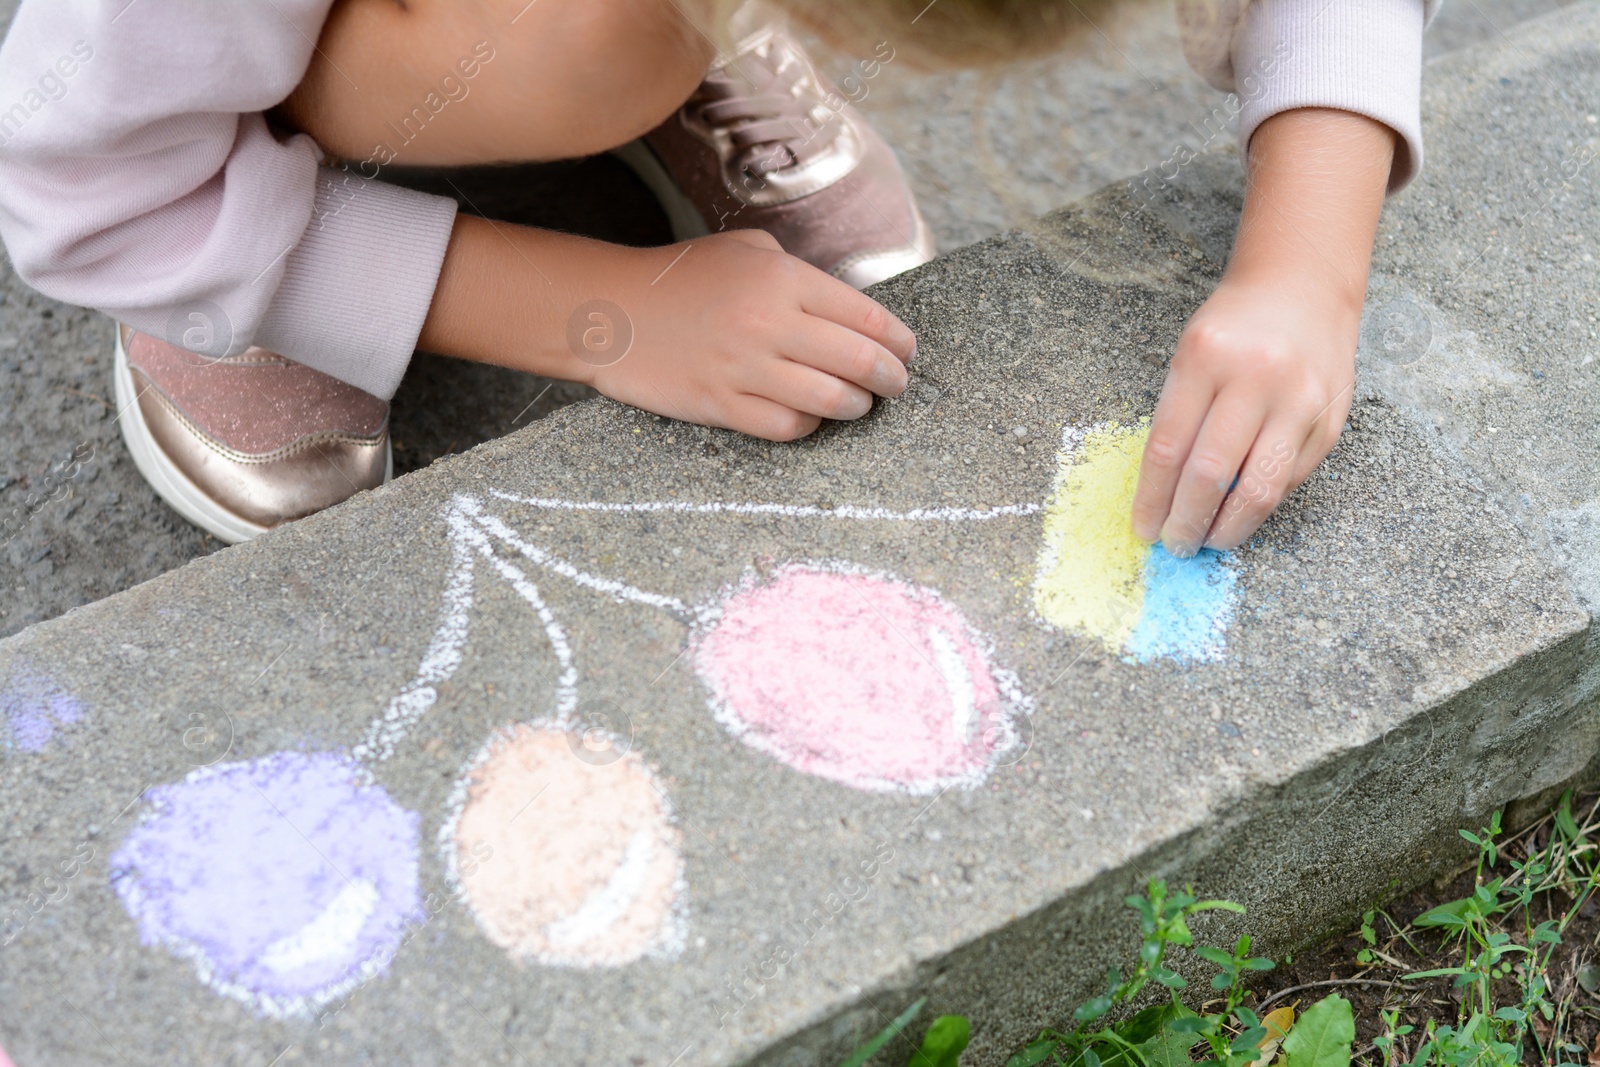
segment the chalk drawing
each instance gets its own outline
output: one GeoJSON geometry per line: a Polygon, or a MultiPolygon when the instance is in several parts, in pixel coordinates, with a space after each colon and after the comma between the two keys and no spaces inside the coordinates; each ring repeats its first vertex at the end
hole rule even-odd
{"type": "Polygon", "coordinates": [[[934,592],[903,583],[891,576],[832,564],[792,564],[779,569],[767,580],[749,578],[703,621],[691,644],[696,671],[712,693],[715,716],[736,738],[798,770],[860,789],[925,794],[982,781],[995,757],[996,739],[1010,736],[1007,719],[1026,706],[1016,679],[992,665],[992,650],[957,611],[934,592]]]}
{"type": "Polygon", "coordinates": [[[567,727],[550,723],[514,725],[496,733],[469,765],[448,805],[451,813],[439,835],[449,878],[488,939],[515,957],[543,964],[588,967],[622,965],[648,955],[669,956],[681,948],[686,921],[684,876],[679,837],[664,790],[644,762],[631,750],[605,763],[586,762],[573,756],[573,739],[567,727]],[[479,855],[493,856],[464,879],[460,869],[479,855]]]}
{"type": "MultiPolygon", "coordinates": [[[[417,672],[353,748],[355,757],[374,767],[391,757],[436,701],[437,687],[459,668],[467,638],[477,566],[486,565],[510,583],[539,618],[559,670],[553,704],[545,718],[504,727],[458,778],[439,837],[447,872],[486,936],[513,956],[545,964],[608,965],[676,950],[687,918],[679,842],[665,795],[637,754],[599,763],[574,758],[585,725],[575,722],[579,677],[571,642],[541,592],[516,558],[608,600],[665,611],[690,627],[694,658],[719,720],[743,740],[797,769],[859,788],[920,793],[980,781],[998,754],[1017,737],[1009,721],[1028,706],[1014,677],[992,665],[992,650],[955,609],[933,593],[860,568],[833,563],[787,568],[772,582],[747,578],[702,606],[591,572],[530,541],[475,497],[459,495],[444,513],[452,553],[438,625],[417,672]],[[835,680],[834,692],[851,698],[838,708],[804,698],[804,677],[791,671],[783,694],[749,688],[751,674],[735,668],[747,656],[793,666],[793,658],[761,621],[763,615],[804,620],[819,634],[805,667],[835,680]],[[496,856],[465,880],[457,868],[478,846],[496,856]],[[793,704],[795,716],[771,713],[773,699],[793,704]],[[852,620],[843,626],[830,614],[843,602],[852,620]],[[507,829],[531,806],[535,813],[514,832],[507,829]],[[816,749],[822,734],[832,750],[816,749]],[[587,795],[588,807],[568,802],[587,795]]],[[[866,521],[979,521],[1036,514],[1038,505],[910,510],[746,504],[606,503],[494,494],[498,499],[533,507],[572,511],[716,513],[866,521]]]]}
{"type": "MultiPolygon", "coordinates": [[[[690,626],[698,674],[709,691],[713,713],[736,737],[797,769],[862,789],[921,793],[980,782],[999,755],[1018,741],[1014,718],[1031,710],[1014,676],[994,666],[990,644],[937,594],[849,564],[826,561],[783,572],[781,581],[757,581],[749,574],[738,588],[724,586],[707,604],[694,605],[611,578],[595,576],[528,542],[502,519],[487,513],[476,499],[459,496],[452,505],[455,522],[470,521],[477,531],[460,537],[492,538],[537,565],[614,601],[662,608],[690,626]],[[797,625],[810,635],[810,659],[800,661],[786,644],[797,625]],[[827,705],[823,693],[850,698],[840,706],[827,705]],[[759,663],[778,667],[773,673],[750,666],[759,663]]],[[[541,509],[617,513],[673,512],[883,522],[974,522],[1034,515],[1042,509],[1034,504],[900,510],[847,506],[827,508],[773,504],[653,502],[618,503],[521,496],[492,490],[498,499],[541,509]]],[[[479,550],[503,567],[506,562],[479,542],[479,550]]]]}
{"type": "MultiPolygon", "coordinates": [[[[463,662],[481,565],[505,579],[537,617],[558,669],[550,708],[495,732],[458,776],[438,836],[448,879],[487,938],[514,958],[548,966],[612,966],[680,951],[688,919],[681,841],[664,788],[631,746],[608,761],[576,758],[594,731],[578,721],[580,675],[570,639],[523,563],[612,602],[665,611],[688,627],[689,653],[717,721],[741,741],[798,771],[859,789],[920,794],[979,784],[1021,735],[1015,725],[1032,710],[1016,677],[998,665],[991,642],[936,591],[833,559],[793,564],[726,584],[699,605],[584,569],[526,538],[475,497],[459,495],[443,511],[451,552],[437,625],[416,671],[344,756],[289,754],[203,768],[177,784],[151,789],[146,812],[112,859],[114,886],[144,939],[192,960],[203,982],[272,1016],[303,1014],[384,970],[419,915],[417,816],[392,803],[374,774],[412,735],[463,662]]],[[[502,502],[551,511],[759,516],[812,521],[979,523],[1043,515],[1045,541],[1035,585],[1035,607],[1051,623],[1093,634],[1134,657],[1215,658],[1232,609],[1233,575],[1214,554],[1183,562],[1134,542],[1126,520],[1142,432],[1114,426],[1066,434],[1062,470],[1049,503],[903,509],[770,503],[600,502],[490,492],[502,502]]],[[[14,744],[40,746],[80,713],[69,695],[41,684],[0,697],[14,744]]]]}
{"type": "Polygon", "coordinates": [[[619,602],[629,601],[666,609],[682,616],[688,616],[690,609],[676,598],[649,593],[618,581],[592,576],[559,559],[552,554],[525,542],[499,518],[482,514],[481,510],[475,502],[465,501],[460,504],[464,512],[475,516],[485,532],[499,538],[535,563],[572,580],[582,586],[604,594],[619,602]]]}
{"type": "Polygon", "coordinates": [[[32,753],[45,750],[60,728],[81,721],[83,710],[79,701],[49,677],[23,666],[18,668],[0,689],[0,714],[7,729],[6,747],[32,753]]]}
{"type": "Polygon", "coordinates": [[[417,674],[368,728],[352,755],[372,767],[387,761],[435,703],[437,688],[460,668],[469,631],[476,567],[485,563],[510,584],[538,618],[559,670],[550,715],[535,722],[507,725],[495,734],[458,778],[439,837],[448,878],[486,936],[513,957],[546,965],[615,966],[649,955],[670,955],[681,947],[687,912],[680,844],[669,803],[644,761],[630,751],[613,761],[584,761],[573,754],[593,739],[576,719],[579,677],[571,642],[536,584],[516,562],[495,552],[497,541],[536,565],[610,600],[643,604],[687,618],[691,610],[679,600],[591,574],[526,540],[472,497],[457,496],[443,515],[453,550],[439,622],[417,674]],[[462,877],[463,861],[472,864],[474,877],[462,877]]]}
{"type": "Polygon", "coordinates": [[[151,788],[142,817],[110,859],[112,885],[147,945],[158,944],[193,962],[202,983],[271,1017],[305,1016],[381,971],[402,942],[407,925],[422,919],[418,890],[418,816],[399,807],[376,785],[361,783],[358,765],[341,755],[284,753],[252,761],[220,764],[195,771],[178,783],[151,788]]]}
{"type": "MultiPolygon", "coordinates": [[[[609,578],[597,578],[528,543],[502,520],[485,514],[475,501],[458,499],[457,507],[475,516],[481,529],[538,565],[615,600],[661,607],[690,625],[695,664],[717,719],[741,740],[799,770],[866,790],[921,793],[980,782],[999,755],[1020,738],[1013,719],[1031,708],[1014,676],[994,666],[991,645],[937,594],[849,564],[827,561],[784,570],[776,581],[747,576],[739,586],[721,588],[708,604],[692,605],[609,578]],[[809,635],[808,659],[798,659],[789,643],[797,627],[809,635]]],[[[828,508],[779,504],[652,502],[618,503],[521,496],[492,490],[497,499],[551,511],[710,514],[883,522],[976,522],[1033,515],[1043,509],[1036,504],[896,510],[842,505],[828,508]]]]}
{"type": "Polygon", "coordinates": [[[1159,545],[1146,545],[1133,535],[1129,517],[1148,426],[1110,423],[1090,429],[1071,427],[1064,433],[1058,476],[1043,518],[1044,539],[1034,584],[1034,605],[1040,616],[1057,627],[1088,634],[1130,660],[1143,663],[1159,657],[1180,661],[1220,660],[1236,602],[1236,574],[1223,554],[1206,548],[1187,560],[1174,557],[1159,545]]]}
{"type": "MultiPolygon", "coordinates": [[[[717,634],[727,606],[716,602],[692,611],[700,676],[711,692],[715,716],[739,738],[801,770],[863,789],[923,792],[980,781],[995,758],[1019,740],[1014,716],[1032,711],[1014,676],[993,666],[989,644],[931,590],[918,590],[845,563],[813,564],[811,570],[834,573],[835,579],[809,579],[792,572],[776,588],[756,593],[748,576],[738,592],[722,591],[725,598],[744,607],[759,601],[764,622],[750,627],[742,617],[717,634]],[[861,630],[852,637],[895,635],[892,650],[879,643],[875,655],[864,654],[834,617],[808,599],[824,580],[852,582],[851,604],[861,630]],[[764,635],[785,630],[796,618],[806,618],[815,660],[804,664],[817,678],[803,681],[793,673],[794,657],[772,648],[764,635]],[[767,676],[763,685],[787,688],[781,699],[765,689],[743,685],[754,673],[734,670],[742,654],[725,650],[738,640],[785,669],[767,676]],[[943,613],[947,624],[902,634],[886,621],[908,604],[943,613]],[[935,682],[944,687],[937,707],[949,710],[951,730],[961,732],[965,749],[945,737],[922,702],[935,682]],[[854,690],[857,703],[812,715],[814,698],[830,685],[854,690]],[[886,685],[871,666],[902,659],[918,668],[886,685]],[[805,734],[831,718],[838,729],[823,728],[830,756],[816,756],[805,734]],[[875,595],[891,606],[871,623],[860,613],[875,595]],[[938,750],[918,744],[938,738],[938,750]]],[[[894,509],[845,505],[826,507],[768,503],[598,502],[520,495],[493,490],[490,495],[509,502],[553,511],[708,514],[881,522],[975,522],[1031,516],[1044,510],[1038,503],[1020,503],[981,508],[949,507],[894,509]]],[[[652,596],[633,590],[616,596],[649,604],[652,596]]],[[[690,610],[675,601],[669,605],[680,616],[690,610]]]]}

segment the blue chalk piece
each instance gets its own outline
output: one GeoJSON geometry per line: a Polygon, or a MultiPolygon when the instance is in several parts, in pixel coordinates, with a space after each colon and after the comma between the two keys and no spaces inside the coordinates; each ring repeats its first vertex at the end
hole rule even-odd
{"type": "Polygon", "coordinates": [[[1231,619],[1237,573],[1223,564],[1224,554],[1207,548],[1184,560],[1171,555],[1159,543],[1151,546],[1145,564],[1145,591],[1141,614],[1124,647],[1141,664],[1161,655],[1180,660],[1214,660],[1220,658],[1223,647],[1223,635],[1231,619]]]}

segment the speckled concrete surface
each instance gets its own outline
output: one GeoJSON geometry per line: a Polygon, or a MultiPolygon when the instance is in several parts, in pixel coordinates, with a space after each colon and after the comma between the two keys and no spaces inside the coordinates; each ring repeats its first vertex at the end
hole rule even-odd
{"type": "MultiPolygon", "coordinates": [[[[1368,395],[1392,402],[1483,490],[1503,505],[1515,526],[1536,540],[1543,534],[1591,609],[1600,609],[1600,551],[1592,532],[1600,490],[1600,175],[1600,98],[1591,89],[1600,67],[1595,51],[1574,51],[1571,64],[1552,72],[1542,61],[1543,49],[1566,23],[1548,18],[1499,48],[1471,53],[1488,61],[1458,80],[1435,79],[1424,88],[1430,172],[1383,217],[1366,313],[1360,380],[1368,395]],[[1515,125],[1515,143],[1497,151],[1498,131],[1515,125]]],[[[1588,7],[1570,23],[1585,26],[1594,18],[1588,7]]]]}
{"type": "MultiPolygon", "coordinates": [[[[757,516],[550,511],[494,496],[495,491],[577,499],[982,508],[1045,498],[1060,428],[1147,413],[1178,329],[1218,276],[1239,198],[1237,169],[1225,154],[1197,159],[1151,211],[1138,212],[1122,187],[941,260],[880,290],[922,339],[913,389],[865,419],[783,447],[686,426],[601,401],[578,405],[252,544],[220,553],[0,643],[0,676],[46,675],[83,709],[41,752],[6,751],[0,781],[0,900],[15,916],[0,954],[0,1037],[20,1066],[94,1062],[827,1064],[921,993],[976,1022],[972,1064],[995,1064],[1127,951],[1118,900],[1149,875],[1241,900],[1266,951],[1290,949],[1377,897],[1393,879],[1418,880],[1460,854],[1455,826],[1584,772],[1600,743],[1600,657],[1589,611],[1594,562],[1575,533],[1596,507],[1594,339],[1580,336],[1600,206],[1587,168],[1543,208],[1537,166],[1598,143],[1585,104],[1600,98],[1600,7],[1588,3],[1431,69],[1429,120],[1437,167],[1389,213],[1350,430],[1326,465],[1237,557],[1240,603],[1222,662],[1135,665],[1038,621],[1028,599],[1040,538],[1036,515],[937,525],[757,516]],[[453,903],[417,926],[392,964],[318,1022],[265,1020],[198,983],[191,965],[139,939],[108,883],[108,861],[153,785],[178,780],[200,761],[348,748],[414,673],[436,624],[450,555],[443,511],[461,493],[572,565],[698,606],[741,577],[794,560],[844,560],[936,588],[986,635],[1033,702],[1028,751],[975,788],[921,798],[859,792],[793,772],[728,737],[684,657],[689,630],[673,612],[610,600],[539,568],[528,572],[572,639],[580,689],[658,772],[680,820],[690,906],[681,955],[601,972],[512,964],[453,903]],[[868,888],[777,970],[769,964],[778,941],[884,845],[893,851],[868,888]],[[94,857],[46,894],[45,875],[86,846],[94,857]],[[1471,254],[1491,236],[1514,246],[1477,276],[1471,254]],[[749,980],[760,993],[731,1013],[730,989],[749,980]]],[[[432,841],[459,770],[497,724],[550,714],[558,685],[551,645],[526,602],[493,576],[481,578],[464,659],[415,733],[374,774],[432,841]]],[[[445,887],[435,848],[419,853],[424,892],[445,887]]]]}

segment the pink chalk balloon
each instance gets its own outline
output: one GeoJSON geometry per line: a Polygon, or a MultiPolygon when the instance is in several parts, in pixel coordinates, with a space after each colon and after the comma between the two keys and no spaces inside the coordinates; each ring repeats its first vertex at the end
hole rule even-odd
{"type": "Polygon", "coordinates": [[[767,582],[746,582],[696,638],[693,655],[697,672],[712,692],[715,715],[735,736],[797,770],[864,790],[926,793],[981,781],[1011,731],[1006,720],[1011,710],[979,641],[960,613],[933,592],[881,575],[807,564],[782,567],[767,582]]]}

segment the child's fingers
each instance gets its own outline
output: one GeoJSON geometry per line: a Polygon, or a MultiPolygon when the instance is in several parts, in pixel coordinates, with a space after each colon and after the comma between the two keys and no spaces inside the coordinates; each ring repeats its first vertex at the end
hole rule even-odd
{"type": "Polygon", "coordinates": [[[1225,393],[1218,396],[1209,411],[1186,461],[1174,492],[1172,507],[1162,529],[1162,539],[1168,551],[1179,557],[1192,556],[1205,541],[1222,502],[1260,430],[1266,415],[1262,399],[1252,395],[1238,397],[1225,393]]]}
{"type": "Polygon", "coordinates": [[[1340,431],[1349,406],[1348,388],[1338,400],[1315,413],[1305,412],[1297,416],[1272,420],[1259,436],[1241,470],[1238,483],[1225,500],[1205,545],[1225,551],[1236,547],[1249,537],[1296,487],[1303,483],[1338,442],[1340,431]]]}
{"type": "Polygon", "coordinates": [[[802,292],[801,307],[806,313],[835,323],[872,340],[891,352],[903,363],[909,363],[916,349],[915,336],[907,326],[880,304],[845,283],[822,272],[814,270],[802,292]]]}
{"type": "Polygon", "coordinates": [[[1302,419],[1285,418],[1270,420],[1257,438],[1239,474],[1238,481],[1228,494],[1205,542],[1207,547],[1223,550],[1234,549],[1251,535],[1300,483],[1309,469],[1306,463],[1308,449],[1315,443],[1314,429],[1302,419]]]}
{"type": "Polygon", "coordinates": [[[880,396],[897,396],[905,390],[908,380],[905,365],[888,349],[861,334],[829,321],[808,316],[783,344],[781,354],[791,360],[845,380],[880,396]]]}
{"type": "Polygon", "coordinates": [[[793,441],[808,435],[816,430],[821,420],[816,416],[803,413],[765,397],[748,394],[739,394],[727,401],[726,417],[719,420],[729,428],[755,437],[775,441],[793,441]]]}
{"type": "Polygon", "coordinates": [[[1171,508],[1181,472],[1216,394],[1207,381],[1190,381],[1178,372],[1173,372],[1168,378],[1156,408],[1142,458],[1132,511],[1132,525],[1136,536],[1149,544],[1158,540],[1171,508]]]}
{"type": "Polygon", "coordinates": [[[1337,443],[1340,437],[1353,400],[1354,380],[1349,380],[1330,402],[1320,408],[1310,419],[1311,430],[1307,453],[1311,458],[1308,465],[1304,466],[1300,480],[1304,479],[1337,443]]]}
{"type": "Polygon", "coordinates": [[[873,396],[868,391],[836,376],[796,362],[781,360],[762,361],[759,369],[741,386],[745,392],[762,397],[805,414],[833,420],[852,420],[866,414],[872,406],[873,396]]]}

